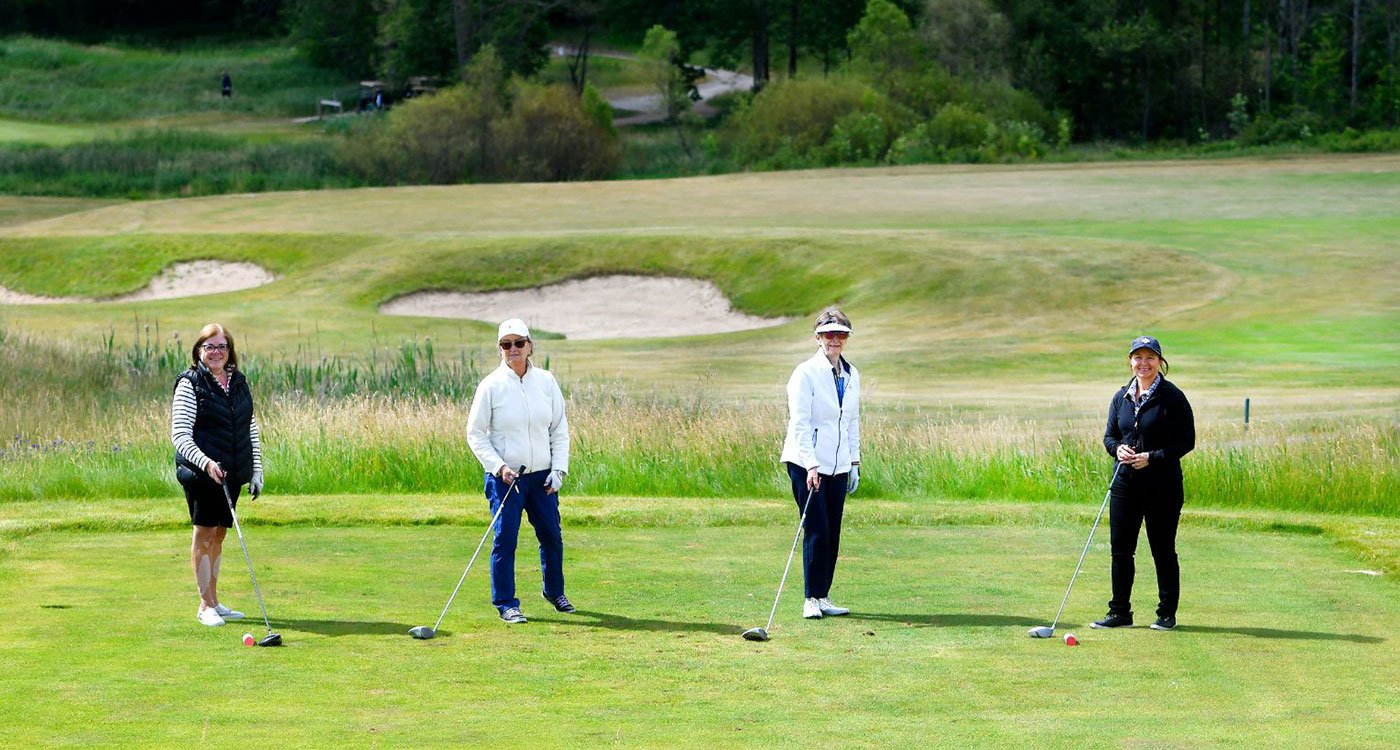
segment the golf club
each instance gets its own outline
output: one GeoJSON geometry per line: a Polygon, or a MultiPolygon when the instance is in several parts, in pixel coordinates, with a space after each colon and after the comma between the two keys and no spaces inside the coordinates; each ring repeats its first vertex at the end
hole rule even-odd
{"type": "Polygon", "coordinates": [[[267,647],[282,645],[282,640],[280,634],[274,633],[271,628],[267,613],[254,572],[247,546],[241,531],[230,492],[228,488],[226,476],[225,481],[221,484],[233,521],[234,525],[245,559],[265,623],[268,634],[256,643],[260,646],[267,647]]]}
{"type": "Polygon", "coordinates": [[[488,535],[492,532],[511,492],[515,491],[519,484],[519,476],[524,473],[525,468],[523,464],[518,471],[516,480],[512,482],[510,489],[502,499],[478,545],[438,619],[433,627],[417,626],[410,629],[409,633],[413,638],[423,640],[434,638],[438,627],[446,614],[484,544],[488,535]]]}
{"type": "Polygon", "coordinates": [[[754,641],[768,641],[770,637],[768,631],[771,627],[776,611],[790,568],[797,544],[801,536],[807,510],[816,488],[809,488],[808,495],[804,504],[797,529],[797,533],[794,539],[772,609],[766,627],[754,627],[743,632],[742,637],[747,640],[754,641]]]}
{"type": "Polygon", "coordinates": [[[1094,534],[1111,496],[1111,488],[1122,465],[1120,462],[1115,468],[1114,474],[1092,527],[1085,545],[1070,581],[1061,604],[1054,621],[1051,626],[1041,626],[1030,629],[1027,635],[1033,638],[1052,638],[1056,627],[1065,607],[1068,598],[1086,555],[1094,534]]]}

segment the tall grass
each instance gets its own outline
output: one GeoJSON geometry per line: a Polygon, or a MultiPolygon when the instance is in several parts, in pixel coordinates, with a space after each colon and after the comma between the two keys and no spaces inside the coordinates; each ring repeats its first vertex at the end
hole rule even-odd
{"type": "Polygon", "coordinates": [[[266,140],[188,130],[141,130],[66,146],[16,145],[0,147],[0,193],[35,195],[146,198],[164,198],[247,192],[351,187],[364,182],[350,173],[336,156],[334,141],[320,137],[266,140]]]}
{"type": "Polygon", "coordinates": [[[0,87],[0,117],[51,122],[105,122],[143,120],[202,112],[261,117],[293,117],[314,114],[317,99],[339,93],[347,95],[357,89],[356,81],[310,64],[289,45],[272,41],[162,48],[109,44],[88,46],[65,41],[19,37],[0,38],[0,66],[4,71],[4,85],[0,87]],[[219,88],[221,72],[229,71],[234,85],[234,97],[224,101],[219,88]]]}
{"type": "MultiPolygon", "coordinates": [[[[348,360],[311,364],[266,360],[245,365],[259,404],[270,493],[289,494],[460,493],[470,497],[480,491],[480,467],[464,440],[469,394],[484,364],[467,354],[443,363],[427,344],[404,344],[378,361],[348,360]]],[[[705,387],[674,395],[623,390],[618,383],[572,383],[568,395],[573,444],[568,493],[609,496],[736,497],[783,497],[789,491],[778,458],[785,418],[781,404],[721,403],[707,399],[705,387]]],[[[1111,468],[1098,438],[1099,414],[1053,427],[1014,417],[983,419],[970,416],[874,409],[865,420],[860,497],[916,502],[919,498],[1013,499],[1026,501],[1094,504],[1102,496],[1111,468]]],[[[1393,471],[1400,447],[1393,421],[1315,419],[1258,425],[1246,434],[1235,424],[1201,424],[1197,450],[1185,460],[1188,504],[1195,506],[1399,516],[1400,480],[1393,471]]],[[[62,398],[44,399],[52,424],[69,426],[67,434],[34,427],[6,438],[0,449],[0,498],[15,500],[123,497],[167,497],[178,492],[173,482],[166,401],[126,391],[126,400],[73,418],[74,405],[62,398]]],[[[15,348],[14,335],[0,341],[0,352],[15,348]]],[[[6,433],[16,415],[1,409],[6,433]]]]}

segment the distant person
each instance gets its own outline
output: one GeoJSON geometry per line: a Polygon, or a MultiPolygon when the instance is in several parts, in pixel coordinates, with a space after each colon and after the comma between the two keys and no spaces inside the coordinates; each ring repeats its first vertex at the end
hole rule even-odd
{"type": "Polygon", "coordinates": [[[1135,573],[1135,554],[1139,530],[1145,524],[1157,578],[1159,601],[1152,630],[1174,630],[1179,600],[1179,564],[1174,542],[1185,497],[1180,459],[1194,448],[1195,436],[1193,411],[1184,393],[1164,377],[1169,368],[1158,340],[1148,335],[1133,339],[1127,359],[1133,378],[1116,392],[1110,403],[1104,441],[1107,452],[1116,459],[1115,474],[1110,489],[1111,566],[1112,594],[1107,615],[1090,626],[1097,628],[1127,627],[1133,624],[1131,597],[1135,573]]]}
{"type": "Polygon", "coordinates": [[[855,492],[859,482],[860,446],[859,421],[860,374],[844,357],[844,347],[852,331],[850,319],[836,307],[829,307],[816,316],[814,336],[819,347],[815,354],[794,368],[787,385],[788,426],[781,456],[787,470],[799,514],[805,509],[803,556],[805,595],[802,617],[811,619],[849,614],[849,609],[833,604],[829,597],[838,555],[844,504],[847,495],[855,492]]]}
{"type": "Polygon", "coordinates": [[[221,86],[222,98],[231,100],[233,88],[231,78],[228,72],[224,71],[222,75],[221,82],[221,86]]]}
{"type": "Polygon", "coordinates": [[[238,357],[233,336],[222,325],[212,323],[202,328],[191,349],[191,364],[175,381],[172,409],[171,438],[175,448],[176,477],[184,491],[193,528],[191,559],[200,599],[196,619],[205,626],[222,626],[226,620],[241,620],[245,615],[220,604],[217,587],[224,538],[234,519],[223,489],[226,484],[235,506],[242,485],[247,484],[254,499],[261,494],[263,483],[259,430],[247,381],[238,367],[238,357]]]}
{"type": "Polygon", "coordinates": [[[558,493],[568,472],[570,442],[563,395],[553,375],[530,362],[534,347],[527,325],[517,318],[501,322],[497,334],[503,364],[480,381],[469,409],[467,442],[485,470],[485,491],[493,516],[502,502],[506,503],[496,523],[490,561],[492,602],[505,623],[526,623],[516,594],[514,564],[522,511],[526,514],[538,540],[544,597],[559,613],[576,611],[564,592],[563,547],[558,493]],[[515,468],[524,465],[524,473],[518,474],[515,468]]]}

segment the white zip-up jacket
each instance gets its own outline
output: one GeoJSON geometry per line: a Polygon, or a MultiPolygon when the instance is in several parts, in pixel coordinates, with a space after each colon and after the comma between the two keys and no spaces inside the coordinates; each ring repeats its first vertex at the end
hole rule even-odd
{"type": "Polygon", "coordinates": [[[526,473],[547,470],[568,472],[570,442],[563,395],[553,375],[531,363],[522,378],[503,363],[483,379],[476,389],[468,415],[467,442],[486,471],[495,475],[506,464],[516,470],[524,464],[526,473]]]}
{"type": "Polygon", "coordinates": [[[834,475],[849,472],[852,462],[860,462],[859,411],[860,379],[858,370],[841,357],[842,374],[847,380],[843,399],[839,403],[834,375],[835,369],[819,348],[816,354],[796,367],[787,384],[789,416],[788,427],[780,460],[810,469],[817,466],[819,474],[834,475]]]}

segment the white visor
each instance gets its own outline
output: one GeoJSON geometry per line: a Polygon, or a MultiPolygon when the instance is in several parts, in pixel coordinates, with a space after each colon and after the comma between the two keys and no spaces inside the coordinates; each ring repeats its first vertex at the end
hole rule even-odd
{"type": "Polygon", "coordinates": [[[821,325],[815,328],[814,333],[835,332],[853,333],[851,328],[838,322],[833,321],[821,325]]]}

